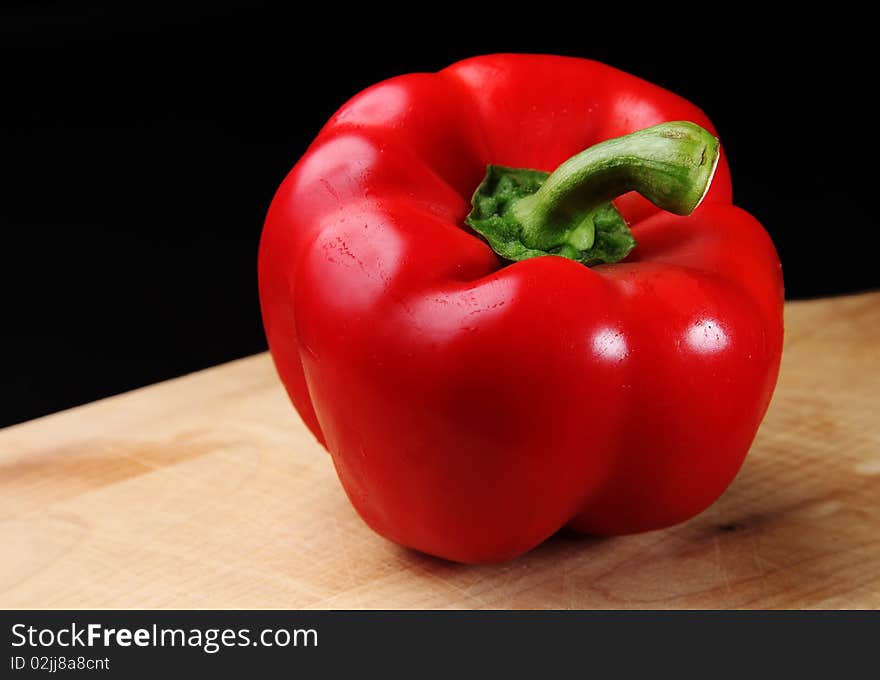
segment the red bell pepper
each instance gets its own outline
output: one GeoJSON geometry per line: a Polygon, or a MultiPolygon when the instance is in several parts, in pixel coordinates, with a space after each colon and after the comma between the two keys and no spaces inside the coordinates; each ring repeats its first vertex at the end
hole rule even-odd
{"type": "Polygon", "coordinates": [[[409,74],[375,85],[350,100],[334,115],[277,191],[266,220],[259,253],[259,287],[265,330],[278,372],[305,423],[329,452],[348,497],[365,521],[384,537],[424,552],[462,562],[493,562],[522,554],[564,526],[604,536],[656,529],[686,520],[709,506],[726,489],[741,465],[772,396],[781,356],[783,290],[780,263],[768,234],[753,217],[732,205],[730,173],[709,121],[697,107],[669,92],[606,65],[580,59],[529,55],[493,55],[466,60],[434,74],[409,74]]]}

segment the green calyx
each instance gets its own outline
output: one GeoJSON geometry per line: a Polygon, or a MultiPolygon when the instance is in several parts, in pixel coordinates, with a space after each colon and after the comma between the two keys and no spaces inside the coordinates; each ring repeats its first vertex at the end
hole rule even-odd
{"type": "Polygon", "coordinates": [[[516,261],[546,255],[558,255],[579,261],[587,265],[616,262],[622,259],[635,247],[636,243],[625,220],[610,202],[603,203],[592,209],[586,211],[557,230],[552,228],[526,231],[523,221],[515,209],[524,199],[537,193],[550,175],[546,172],[489,165],[484,179],[471,200],[473,208],[466,220],[467,224],[484,236],[496,253],[505,259],[516,261]]]}
{"type": "Polygon", "coordinates": [[[708,190],[719,156],[719,140],[694,123],[680,121],[661,124],[595,145],[564,162],[553,173],[491,165],[472,199],[472,210],[466,219],[467,224],[483,236],[498,255],[513,262],[543,255],[563,256],[588,266],[621,261],[637,244],[626,222],[610,200],[630,191],[636,191],[662,209],[681,215],[691,214],[708,190]]]}

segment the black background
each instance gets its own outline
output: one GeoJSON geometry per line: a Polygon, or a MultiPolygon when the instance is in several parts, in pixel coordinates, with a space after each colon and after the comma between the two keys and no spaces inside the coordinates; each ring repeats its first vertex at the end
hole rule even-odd
{"type": "Polygon", "coordinates": [[[800,14],[778,26],[744,8],[709,15],[680,5],[648,16],[625,4],[577,8],[573,16],[546,6],[524,17],[494,4],[480,17],[476,6],[420,5],[391,17],[376,4],[353,12],[335,4],[282,15],[257,3],[176,6],[174,12],[123,3],[126,9],[75,7],[62,3],[29,3],[0,13],[0,162],[3,168],[0,206],[2,318],[0,425],[13,423],[265,349],[256,290],[256,255],[262,220],[275,189],[331,113],[364,86],[403,72],[436,70],[460,58],[495,51],[549,52],[596,58],[665,86],[699,104],[717,125],[731,164],[737,203],[761,219],[780,251],[789,299],[835,294],[880,286],[880,276],[867,240],[876,220],[869,210],[877,147],[872,103],[877,84],[869,72],[868,20],[856,15],[800,14]]]}

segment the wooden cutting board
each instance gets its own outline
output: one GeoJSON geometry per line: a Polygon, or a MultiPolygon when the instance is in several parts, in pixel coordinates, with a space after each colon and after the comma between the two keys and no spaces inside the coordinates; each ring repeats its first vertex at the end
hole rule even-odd
{"type": "Polygon", "coordinates": [[[371,533],[348,505],[326,453],[315,443],[290,406],[266,353],[0,431],[0,607],[12,608],[880,608],[880,292],[786,305],[787,336],[780,385],[744,469],[722,499],[698,518],[666,531],[602,540],[560,534],[525,557],[497,566],[468,567],[444,562],[396,546],[371,533]]]}

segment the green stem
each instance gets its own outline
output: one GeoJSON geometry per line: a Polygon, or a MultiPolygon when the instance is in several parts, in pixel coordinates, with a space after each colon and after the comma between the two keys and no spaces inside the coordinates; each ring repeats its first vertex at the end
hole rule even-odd
{"type": "Polygon", "coordinates": [[[630,191],[636,191],[662,209],[681,215],[691,214],[708,190],[719,156],[719,140],[694,123],[678,121],[661,124],[595,145],[567,160],[550,175],[536,171],[489,166],[486,178],[474,195],[473,209],[466,222],[485,237],[501,256],[515,260],[547,254],[557,254],[589,264],[619,261],[631,251],[635,242],[625,222],[610,202],[614,198],[630,191]]]}

